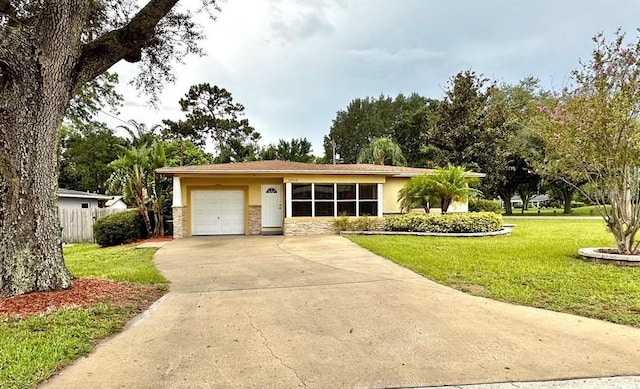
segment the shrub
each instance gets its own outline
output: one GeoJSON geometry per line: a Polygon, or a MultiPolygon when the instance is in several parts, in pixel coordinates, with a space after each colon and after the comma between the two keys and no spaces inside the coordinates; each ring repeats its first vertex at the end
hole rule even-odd
{"type": "Polygon", "coordinates": [[[469,201],[469,212],[491,212],[499,214],[502,214],[502,208],[498,202],[486,199],[482,199],[470,198],[469,201]]]}
{"type": "Polygon", "coordinates": [[[426,232],[441,233],[466,233],[489,232],[501,230],[503,227],[503,221],[502,216],[492,212],[475,212],[475,213],[440,215],[411,214],[388,216],[385,220],[385,230],[392,231],[426,232]]]}
{"type": "Polygon", "coordinates": [[[138,209],[114,213],[102,218],[98,219],[94,225],[94,236],[97,243],[101,246],[112,246],[131,242],[141,238],[143,236],[141,232],[143,225],[142,217],[138,209]]]}
{"type": "Polygon", "coordinates": [[[375,227],[376,221],[366,216],[358,218],[351,218],[351,220],[348,216],[342,215],[334,220],[334,225],[338,230],[343,231],[368,231],[376,228],[375,227]]]}

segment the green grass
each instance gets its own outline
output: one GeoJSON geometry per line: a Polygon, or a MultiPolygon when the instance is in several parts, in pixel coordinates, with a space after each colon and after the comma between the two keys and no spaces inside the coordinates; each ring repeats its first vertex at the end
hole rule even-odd
{"type": "Polygon", "coordinates": [[[135,312],[132,308],[116,307],[102,304],[90,309],[71,308],[63,309],[44,315],[32,316],[21,320],[7,317],[0,318],[0,388],[33,388],[39,382],[47,378],[55,372],[57,368],[69,364],[79,357],[89,353],[97,341],[119,331],[135,312]]]}
{"type": "MultiPolygon", "coordinates": [[[[138,313],[138,308],[134,306],[120,306],[100,304],[91,308],[66,308],[43,314],[20,319],[0,315],[0,388],[33,388],[40,382],[46,379],[58,369],[89,353],[98,341],[121,330],[125,323],[138,313]]],[[[161,289],[166,289],[166,281],[153,265],[152,258],[157,249],[137,249],[132,245],[107,248],[100,248],[96,245],[83,244],[64,248],[66,263],[71,272],[78,277],[91,277],[153,285],[161,289]]]]}
{"type": "Polygon", "coordinates": [[[100,248],[96,245],[90,244],[80,244],[66,247],[64,251],[66,264],[70,271],[77,277],[88,277],[103,278],[120,281],[149,284],[163,284],[167,281],[157,270],[152,261],[156,249],[135,249],[133,245],[118,246],[106,248],[100,248]]]}
{"type": "Polygon", "coordinates": [[[601,220],[579,220],[573,219],[541,220],[517,219],[514,231],[510,236],[477,238],[453,238],[398,236],[353,236],[348,238],[370,250],[435,281],[469,293],[503,301],[585,316],[633,326],[640,327],[640,268],[624,267],[581,261],[576,255],[578,248],[596,246],[613,246],[614,242],[601,220]]]}
{"type": "Polygon", "coordinates": [[[513,208],[513,216],[593,216],[597,217],[601,215],[599,213],[594,206],[585,206],[583,207],[572,208],[571,214],[564,214],[564,208],[541,208],[539,213],[537,208],[531,208],[527,210],[523,213],[521,208],[513,208]]]}

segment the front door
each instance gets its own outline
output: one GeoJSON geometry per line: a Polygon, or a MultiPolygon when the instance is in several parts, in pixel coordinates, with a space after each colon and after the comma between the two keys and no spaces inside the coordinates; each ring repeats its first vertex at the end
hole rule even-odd
{"type": "Polygon", "coordinates": [[[283,221],[283,207],[282,187],[279,185],[262,185],[261,207],[262,217],[262,228],[281,228],[283,221]]]}

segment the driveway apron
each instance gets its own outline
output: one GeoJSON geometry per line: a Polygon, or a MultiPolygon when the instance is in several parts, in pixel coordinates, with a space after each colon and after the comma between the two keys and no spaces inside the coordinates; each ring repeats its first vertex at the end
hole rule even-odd
{"type": "Polygon", "coordinates": [[[640,330],[591,319],[503,303],[464,294],[425,279],[338,236],[272,237],[211,237],[179,239],[160,249],[154,258],[158,267],[171,282],[170,292],[120,334],[101,344],[91,355],[77,362],[43,385],[50,388],[207,388],[211,387],[276,388],[366,388],[409,387],[630,375],[640,374],[640,330]]]}

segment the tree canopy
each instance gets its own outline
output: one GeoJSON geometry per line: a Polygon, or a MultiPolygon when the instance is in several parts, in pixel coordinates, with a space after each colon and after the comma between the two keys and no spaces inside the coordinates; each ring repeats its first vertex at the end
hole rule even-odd
{"type": "Polygon", "coordinates": [[[593,37],[594,47],[591,59],[572,73],[573,87],[562,90],[552,106],[540,106],[542,120],[540,126],[547,150],[547,164],[552,169],[558,166],[567,174],[566,182],[571,183],[576,177],[584,179],[587,183],[586,187],[577,187],[596,207],[614,236],[620,252],[626,254],[637,252],[636,234],[640,228],[640,120],[640,36],[631,44],[626,43],[624,34],[618,31],[613,40],[608,42],[602,33],[593,37]]]}
{"type": "Polygon", "coordinates": [[[343,163],[355,163],[361,150],[370,144],[373,139],[387,137],[396,141],[407,158],[410,165],[415,166],[422,162],[421,148],[418,143],[426,129],[432,119],[433,101],[414,93],[407,97],[400,93],[395,99],[382,95],[377,98],[368,97],[364,98],[357,98],[350,102],[346,109],[338,111],[327,136],[324,137],[325,160],[329,161],[333,159],[333,141],[336,146],[336,153],[339,154],[343,163]]]}

